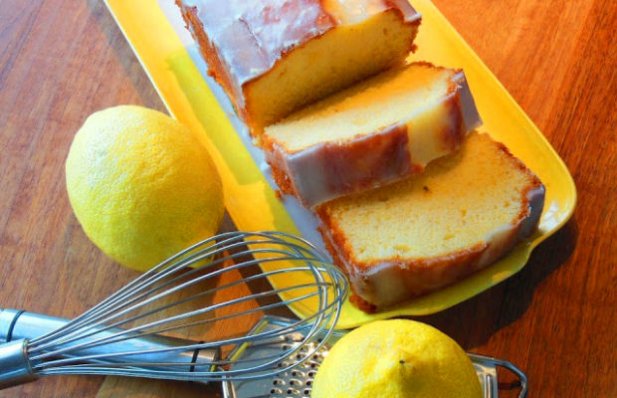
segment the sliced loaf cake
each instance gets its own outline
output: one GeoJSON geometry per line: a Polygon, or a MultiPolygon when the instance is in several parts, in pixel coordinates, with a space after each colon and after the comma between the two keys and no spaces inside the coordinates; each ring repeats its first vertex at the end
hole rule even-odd
{"type": "Polygon", "coordinates": [[[263,146],[275,180],[283,193],[295,195],[308,207],[348,194],[383,185],[413,174],[421,173],[430,161],[451,153],[458,149],[468,132],[480,124],[480,119],[463,73],[459,70],[436,67],[427,63],[416,63],[384,72],[299,111],[281,121],[265,128],[263,138],[263,146]]]}
{"type": "Polygon", "coordinates": [[[202,54],[209,66],[209,71],[224,88],[238,113],[249,126],[254,134],[259,135],[262,127],[277,121],[303,106],[404,60],[413,47],[413,42],[420,23],[420,15],[404,0],[176,0],[189,30],[199,45],[202,54]]]}
{"type": "Polygon", "coordinates": [[[473,133],[459,152],[431,163],[423,174],[377,189],[341,198],[321,205],[318,209],[318,215],[322,223],[321,233],[334,259],[348,274],[355,296],[353,302],[366,311],[375,311],[446,286],[494,262],[535,231],[543,208],[545,190],[540,180],[501,144],[494,141],[487,135],[473,133]]]}

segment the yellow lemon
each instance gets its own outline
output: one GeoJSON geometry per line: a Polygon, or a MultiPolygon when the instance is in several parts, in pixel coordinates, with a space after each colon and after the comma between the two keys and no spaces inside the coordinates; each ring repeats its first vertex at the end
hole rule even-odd
{"type": "Polygon", "coordinates": [[[70,203],[87,236],[106,254],[121,264],[137,270],[144,271],[191,244],[215,234],[220,226],[224,211],[221,180],[207,151],[189,130],[171,118],[159,112],[137,106],[118,106],[94,113],[85,122],[74,137],[66,162],[66,182],[70,203]]]}
{"type": "Polygon", "coordinates": [[[479,398],[483,396],[479,380],[470,359],[455,341],[431,326],[410,320],[389,320],[370,323],[352,331],[336,343],[318,369],[314,382],[311,397],[316,398],[479,398]]]}

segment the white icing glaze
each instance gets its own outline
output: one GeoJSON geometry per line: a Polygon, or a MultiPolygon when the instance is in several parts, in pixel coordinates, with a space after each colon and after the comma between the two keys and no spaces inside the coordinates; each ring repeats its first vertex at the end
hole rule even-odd
{"type": "Polygon", "coordinates": [[[529,206],[529,216],[525,218],[521,221],[521,225],[518,236],[518,239],[522,241],[532,235],[538,224],[544,208],[545,196],[545,187],[541,185],[531,190],[526,195],[529,206]]]}
{"type": "MultiPolygon", "coordinates": [[[[336,17],[341,24],[350,24],[362,22],[369,17],[392,7],[392,5],[383,0],[325,0],[323,3],[330,14],[336,17]]],[[[399,9],[403,13],[406,22],[413,22],[421,19],[421,15],[414,10],[410,5],[408,1],[404,0],[402,1],[392,2],[395,7],[399,9]]]]}
{"type": "MultiPolygon", "coordinates": [[[[505,224],[488,233],[485,239],[486,245],[480,256],[467,267],[471,272],[481,269],[492,264],[512,249],[515,245],[529,237],[536,229],[543,209],[545,194],[545,187],[541,185],[527,191],[526,200],[528,204],[527,215],[515,224],[505,224]]],[[[351,279],[355,292],[368,302],[380,307],[385,307],[403,301],[412,297],[404,278],[401,274],[400,270],[405,268],[405,265],[394,261],[385,261],[360,272],[349,264],[345,264],[346,268],[355,274],[351,279]]],[[[446,268],[435,269],[434,285],[426,284],[425,287],[428,291],[437,289],[455,281],[440,278],[440,271],[446,272],[446,268]]],[[[440,260],[447,260],[449,256],[445,254],[440,260]]],[[[345,262],[339,251],[339,257],[345,262]]],[[[406,277],[411,278],[411,273],[406,277]]]]}
{"type": "Polygon", "coordinates": [[[463,119],[466,132],[467,131],[471,131],[482,125],[482,121],[476,106],[473,96],[463,71],[459,71],[454,77],[453,80],[459,87],[458,93],[459,93],[461,103],[463,119]]]}
{"type": "Polygon", "coordinates": [[[314,0],[183,0],[183,5],[195,8],[210,41],[217,49],[219,58],[226,67],[237,92],[240,86],[270,70],[285,52],[326,32],[341,23],[351,24],[361,22],[367,18],[388,8],[394,7],[399,9],[407,22],[414,22],[422,17],[405,1],[393,1],[391,5],[383,0],[330,0],[326,1],[314,0]]]}
{"type": "MultiPolygon", "coordinates": [[[[460,95],[460,106],[456,110],[463,119],[464,130],[465,134],[480,125],[481,121],[464,74],[460,72],[453,76],[452,81],[457,84],[457,90],[445,95],[439,100],[428,105],[423,109],[411,109],[408,118],[399,122],[406,125],[409,145],[408,151],[412,164],[417,167],[424,167],[431,161],[452,152],[453,148],[448,148],[444,142],[442,132],[448,129],[455,129],[457,116],[450,113],[444,106],[456,95],[460,95]],[[426,114],[428,123],[418,123],[426,114]],[[434,117],[430,117],[431,113],[435,113],[434,117]]],[[[275,144],[273,149],[279,156],[270,156],[284,159],[278,166],[283,170],[291,181],[298,195],[306,206],[312,207],[341,196],[350,193],[344,183],[340,186],[330,186],[332,168],[324,162],[320,154],[326,145],[343,147],[358,144],[365,140],[373,139],[378,136],[386,136],[393,133],[390,125],[383,128],[373,133],[361,135],[342,142],[324,142],[290,153],[281,146],[275,144]]],[[[364,188],[372,188],[392,182],[407,175],[388,173],[364,188]]],[[[345,182],[345,176],[340,176],[341,180],[345,182]]],[[[354,181],[347,181],[351,186],[354,181]]]]}
{"type": "Polygon", "coordinates": [[[219,58],[225,66],[234,84],[239,86],[271,69],[284,52],[294,46],[318,36],[335,26],[330,16],[323,10],[319,1],[311,0],[227,0],[223,1],[213,0],[190,0],[190,5],[197,8],[198,16],[211,42],[217,49],[219,58]]]}

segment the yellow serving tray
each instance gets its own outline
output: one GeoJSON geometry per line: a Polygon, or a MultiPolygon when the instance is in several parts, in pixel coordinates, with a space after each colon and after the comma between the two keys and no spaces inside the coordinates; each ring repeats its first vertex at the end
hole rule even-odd
{"type": "MultiPolygon", "coordinates": [[[[298,234],[302,233],[310,240],[319,239],[310,234],[311,226],[299,225],[293,205],[281,203],[260,168],[259,161],[242,125],[235,116],[219,88],[206,77],[205,68],[172,0],[106,0],[107,5],[172,116],[196,132],[213,157],[224,183],[225,207],[239,230],[277,230],[298,234]]],[[[413,59],[429,61],[438,65],[463,68],[484,122],[481,129],[503,143],[538,175],[547,188],[545,208],[538,231],[530,240],[519,245],[506,257],[497,263],[448,288],[411,301],[385,312],[369,316],[346,302],[338,326],[342,328],[351,328],[369,321],[403,315],[424,315],[438,312],[470,298],[510,277],[524,267],[533,249],[562,226],[572,215],[576,201],[576,190],[572,178],[564,164],[539,130],[490,71],[433,4],[430,0],[414,0],[413,5],[424,17],[417,40],[418,51],[413,55],[413,59]]],[[[294,311],[300,316],[307,315],[308,308],[294,307],[294,311]]],[[[277,280],[273,284],[285,284],[284,280],[277,280]]]]}

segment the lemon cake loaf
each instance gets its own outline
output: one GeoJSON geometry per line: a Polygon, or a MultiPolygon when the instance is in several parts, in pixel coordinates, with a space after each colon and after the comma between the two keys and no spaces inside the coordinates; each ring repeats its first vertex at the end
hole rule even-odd
{"type": "Polygon", "coordinates": [[[405,0],[176,0],[188,28],[199,45],[202,54],[208,64],[209,72],[227,92],[237,112],[249,126],[253,134],[259,134],[264,126],[275,122],[303,106],[404,60],[413,48],[413,42],[422,17],[405,0]]]}
{"type": "Polygon", "coordinates": [[[340,198],[319,206],[318,210],[323,238],[336,263],[347,272],[354,292],[353,302],[360,308],[368,312],[373,312],[446,286],[494,262],[504,255],[520,241],[530,236],[537,227],[544,202],[544,187],[539,179],[530,171],[501,144],[494,141],[486,135],[473,133],[457,153],[431,163],[422,175],[410,178],[373,190],[340,198]]]}
{"type": "Polygon", "coordinates": [[[340,196],[387,184],[409,175],[421,173],[429,162],[458,150],[468,132],[481,123],[463,71],[437,67],[427,63],[414,63],[402,67],[389,70],[324,99],[297,112],[279,122],[265,128],[262,142],[274,178],[282,192],[296,196],[309,208],[340,196]]]}

